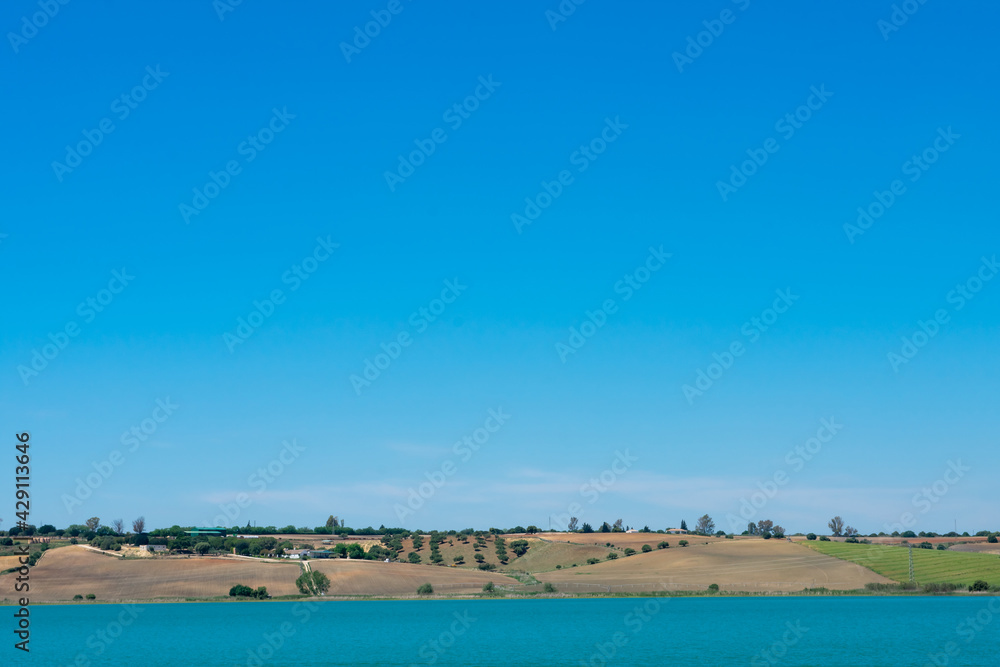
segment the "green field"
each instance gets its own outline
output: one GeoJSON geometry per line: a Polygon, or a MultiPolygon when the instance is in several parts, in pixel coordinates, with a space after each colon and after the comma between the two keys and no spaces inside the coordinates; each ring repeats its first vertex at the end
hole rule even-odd
{"type": "MultiPolygon", "coordinates": [[[[1000,558],[992,554],[933,550],[913,548],[914,579],[918,584],[939,583],[949,583],[968,585],[980,578],[993,585],[1000,584],[1000,558]]],[[[909,581],[908,547],[903,546],[871,544],[857,544],[832,541],[809,541],[798,543],[823,553],[861,565],[891,579],[901,582],[909,581]]]]}

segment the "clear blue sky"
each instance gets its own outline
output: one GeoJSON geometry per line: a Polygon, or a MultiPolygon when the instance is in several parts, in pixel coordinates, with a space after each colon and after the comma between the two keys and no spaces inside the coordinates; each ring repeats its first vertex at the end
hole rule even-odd
{"type": "MultiPolygon", "coordinates": [[[[866,533],[906,520],[914,530],[994,530],[1000,288],[989,262],[1000,250],[995,191],[998,150],[995,34],[1000,9],[990,2],[926,3],[895,30],[891,1],[768,6],[761,2],[582,4],[564,21],[553,19],[558,3],[244,3],[223,14],[208,0],[154,8],[114,2],[70,3],[43,21],[36,3],[19,0],[2,8],[6,210],[0,225],[4,311],[0,337],[0,422],[11,450],[16,432],[31,431],[33,524],[145,516],[149,526],[210,523],[246,493],[232,523],[319,525],[335,513],[354,526],[387,524],[426,529],[526,525],[562,515],[664,529],[709,512],[723,530],[760,485],[775,492],[752,513],[796,531],[819,531],[835,513],[866,533]],[[796,454],[831,417],[838,426],[807,460],[796,454]],[[606,322],[583,340],[570,335],[610,300],[606,322]],[[859,206],[880,213],[876,193],[890,206],[854,232],[859,206]],[[898,361],[921,322],[934,333],[898,361]],[[445,483],[406,507],[428,475],[445,483]],[[373,17],[389,23],[348,48],[373,17]],[[375,356],[403,336],[396,359],[375,356]],[[44,348],[69,326],[65,349],[44,348]]],[[[0,513],[5,529],[14,523],[12,487],[0,513]]]]}

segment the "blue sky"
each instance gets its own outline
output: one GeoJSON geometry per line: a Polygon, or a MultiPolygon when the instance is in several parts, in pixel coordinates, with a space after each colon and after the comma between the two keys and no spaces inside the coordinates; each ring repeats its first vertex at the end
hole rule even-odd
{"type": "Polygon", "coordinates": [[[3,5],[7,210],[0,227],[0,266],[6,300],[0,336],[0,420],[6,433],[31,432],[33,524],[145,516],[149,525],[225,523],[316,526],[335,513],[354,526],[386,524],[420,529],[559,524],[560,516],[666,529],[709,512],[723,530],[767,517],[793,531],[820,531],[835,513],[865,533],[904,523],[918,532],[995,528],[996,417],[1000,281],[990,282],[1000,242],[994,193],[997,149],[994,33],[999,9],[987,2],[911,5],[905,23],[890,3],[831,3],[773,7],[757,2],[582,4],[562,21],[557,4],[383,2],[214,5],[207,0],[156,9],[114,2],[69,3],[45,19],[38,4],[21,0],[3,5]],[[874,215],[857,229],[858,207],[874,215]]]}

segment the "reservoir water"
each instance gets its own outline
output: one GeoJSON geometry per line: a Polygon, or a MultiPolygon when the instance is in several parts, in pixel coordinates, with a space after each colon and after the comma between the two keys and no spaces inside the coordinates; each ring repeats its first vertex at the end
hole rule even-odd
{"type": "Polygon", "coordinates": [[[656,665],[919,666],[928,665],[977,666],[997,664],[1000,629],[1000,596],[981,597],[843,597],[657,598],[276,602],[37,606],[31,608],[31,657],[13,648],[12,632],[4,649],[4,664],[67,665],[486,665],[656,665]]]}

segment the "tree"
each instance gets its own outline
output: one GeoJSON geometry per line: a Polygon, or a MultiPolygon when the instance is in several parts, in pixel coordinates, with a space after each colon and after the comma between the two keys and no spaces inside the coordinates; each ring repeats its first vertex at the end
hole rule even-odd
{"type": "Polygon", "coordinates": [[[433,586],[429,583],[425,583],[418,587],[417,592],[420,595],[428,595],[433,594],[433,586]]]}
{"type": "Polygon", "coordinates": [[[657,544],[657,549],[662,549],[669,548],[669,542],[666,541],[662,541],[657,544]]]}
{"type": "Polygon", "coordinates": [[[746,534],[750,535],[754,535],[758,534],[757,524],[750,522],[747,529],[746,534]]]}
{"type": "Polygon", "coordinates": [[[607,554],[607,559],[610,560],[614,560],[618,558],[619,556],[617,552],[612,551],[607,554]]]}
{"type": "Polygon", "coordinates": [[[785,529],[779,525],[775,525],[772,529],[773,536],[780,539],[784,537],[785,529]]]}
{"type": "Polygon", "coordinates": [[[987,543],[997,543],[998,539],[996,535],[990,534],[987,538],[987,543]]]}
{"type": "Polygon", "coordinates": [[[330,515],[326,521],[326,528],[337,528],[339,525],[339,521],[337,516],[330,515]]]}
{"type": "Polygon", "coordinates": [[[840,516],[836,516],[828,522],[828,526],[832,532],[833,536],[840,536],[844,528],[844,521],[840,516]]]}
{"type": "Polygon", "coordinates": [[[684,547],[685,547],[688,545],[688,541],[686,540],[680,540],[679,542],[679,546],[684,547]]]}
{"type": "Polygon", "coordinates": [[[624,550],[624,555],[627,557],[635,554],[636,550],[633,548],[629,547],[624,550]]]}
{"type": "Polygon", "coordinates": [[[644,544],[641,548],[641,549],[643,553],[647,553],[652,551],[652,546],[648,544],[644,544]]]}
{"type": "Polygon", "coordinates": [[[495,592],[494,582],[490,581],[484,584],[482,588],[482,592],[492,594],[495,592]]]}
{"type": "Polygon", "coordinates": [[[773,528],[773,521],[765,519],[761,519],[763,520],[758,521],[757,528],[757,533],[761,535],[767,533],[771,533],[773,528]]]}
{"type": "Polygon", "coordinates": [[[606,533],[612,532],[612,529],[610,525],[605,521],[606,522],[603,522],[600,528],[600,532],[605,533],[606,533]]]}
{"type": "Polygon", "coordinates": [[[687,527],[686,520],[682,519],[680,526],[680,529],[686,531],[687,529],[687,527]]]}
{"type": "Polygon", "coordinates": [[[525,540],[516,540],[511,542],[509,546],[516,556],[522,556],[526,553],[529,548],[529,543],[525,540]]]}
{"type": "Polygon", "coordinates": [[[116,535],[122,535],[124,530],[124,524],[123,519],[119,518],[112,521],[111,527],[114,531],[116,535]]]}
{"type": "Polygon", "coordinates": [[[534,534],[540,532],[540,530],[537,526],[531,525],[530,525],[526,528],[525,532],[528,534],[534,534]]]}
{"type": "Polygon", "coordinates": [[[713,520],[707,513],[698,519],[696,530],[697,533],[703,535],[709,535],[715,531],[715,525],[713,520]]]}
{"type": "Polygon", "coordinates": [[[854,537],[858,535],[858,530],[850,526],[846,526],[844,529],[844,534],[849,537],[854,537]]]}
{"type": "Polygon", "coordinates": [[[623,519],[620,518],[615,521],[613,525],[612,532],[624,532],[623,523],[623,519]]]}
{"type": "Polygon", "coordinates": [[[56,529],[53,525],[49,524],[44,524],[38,528],[38,534],[48,534],[55,533],[56,529]]]}
{"type": "Polygon", "coordinates": [[[419,564],[421,561],[421,556],[415,552],[410,552],[408,555],[408,562],[415,564],[419,564]]]}
{"type": "Polygon", "coordinates": [[[87,519],[85,523],[88,529],[92,531],[96,531],[100,525],[100,519],[97,517],[92,517],[87,519]]]}
{"type": "Polygon", "coordinates": [[[194,546],[194,551],[200,555],[206,555],[211,548],[210,544],[206,542],[200,542],[194,546]]]}
{"type": "Polygon", "coordinates": [[[576,531],[578,526],[578,521],[577,517],[571,517],[568,524],[567,529],[571,532],[576,531]]]}
{"type": "Polygon", "coordinates": [[[140,534],[144,532],[145,526],[145,520],[143,515],[132,521],[132,529],[135,534],[140,534]]]}
{"type": "Polygon", "coordinates": [[[816,534],[812,533],[808,533],[806,537],[807,537],[807,540],[813,541],[817,539],[817,538],[816,534]]]}
{"type": "Polygon", "coordinates": [[[588,523],[585,522],[582,527],[581,531],[584,533],[593,533],[594,531],[593,527],[588,523]]]}

